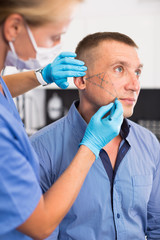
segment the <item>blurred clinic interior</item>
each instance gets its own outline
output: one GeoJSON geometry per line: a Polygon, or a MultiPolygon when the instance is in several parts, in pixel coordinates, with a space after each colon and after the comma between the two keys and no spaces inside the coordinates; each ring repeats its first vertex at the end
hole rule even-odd
{"type": "MultiPolygon", "coordinates": [[[[160,0],[97,0],[85,0],[81,7],[76,14],[67,32],[62,39],[62,51],[73,51],[74,53],[77,44],[82,38],[91,33],[102,31],[121,32],[131,37],[139,47],[141,60],[144,66],[141,78],[141,90],[138,102],[137,103],[132,120],[148,128],[160,138],[160,112],[159,108],[160,96],[160,76],[159,72],[160,56],[160,0]]],[[[19,97],[14,99],[23,121],[28,135],[31,135],[44,126],[58,119],[66,114],[73,100],[78,99],[78,93],[73,83],[72,79],[69,79],[69,86],[66,90],[62,90],[53,84],[43,87],[42,86],[19,97]]],[[[17,72],[17,70],[12,67],[7,67],[3,73],[4,75],[17,72]]]]}

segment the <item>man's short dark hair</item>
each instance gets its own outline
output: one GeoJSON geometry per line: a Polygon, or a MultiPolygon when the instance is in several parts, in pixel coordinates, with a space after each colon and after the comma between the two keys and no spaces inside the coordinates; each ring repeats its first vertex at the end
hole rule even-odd
{"type": "Polygon", "coordinates": [[[75,53],[76,51],[77,57],[75,58],[81,59],[81,55],[87,50],[91,49],[98,46],[100,42],[105,41],[114,41],[112,40],[116,41],[121,42],[128,45],[133,47],[138,48],[138,47],[134,41],[131,38],[124,34],[117,32],[99,32],[92,34],[88,35],[80,41],[76,48],[75,53]]]}

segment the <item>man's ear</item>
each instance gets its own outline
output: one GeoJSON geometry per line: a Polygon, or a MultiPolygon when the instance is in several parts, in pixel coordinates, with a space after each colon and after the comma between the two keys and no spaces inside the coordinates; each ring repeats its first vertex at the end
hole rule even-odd
{"type": "Polygon", "coordinates": [[[4,37],[7,42],[10,41],[15,41],[15,40],[17,36],[20,32],[22,28],[23,25],[24,27],[24,21],[22,16],[18,14],[12,14],[8,16],[4,23],[4,37]]]}
{"type": "Polygon", "coordinates": [[[84,90],[86,87],[86,83],[85,76],[83,77],[75,77],[73,78],[74,82],[74,83],[79,90],[84,90]]]}

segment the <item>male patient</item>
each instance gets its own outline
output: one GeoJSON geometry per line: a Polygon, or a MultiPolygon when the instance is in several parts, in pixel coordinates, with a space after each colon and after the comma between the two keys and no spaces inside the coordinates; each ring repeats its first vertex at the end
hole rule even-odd
{"type": "Polygon", "coordinates": [[[124,34],[108,32],[90,34],[82,40],[78,45],[76,51],[78,59],[83,60],[88,68],[85,77],[74,78],[74,82],[79,91],[80,100],[73,103],[67,115],[63,118],[41,130],[31,138],[32,143],[39,157],[40,161],[41,187],[45,193],[68,166],[77,152],[80,143],[84,135],[87,124],[92,116],[102,105],[106,105],[118,98],[123,105],[124,115],[124,120],[119,135],[107,144],[101,151],[91,169],[75,202],[70,210],[57,229],[49,239],[74,240],[144,240],[146,235],[148,240],[155,239],[160,239],[160,152],[159,143],[156,138],[151,132],[144,128],[127,119],[132,115],[140,90],[140,84],[139,80],[141,73],[142,66],[137,53],[138,48],[134,41],[124,34]]]}

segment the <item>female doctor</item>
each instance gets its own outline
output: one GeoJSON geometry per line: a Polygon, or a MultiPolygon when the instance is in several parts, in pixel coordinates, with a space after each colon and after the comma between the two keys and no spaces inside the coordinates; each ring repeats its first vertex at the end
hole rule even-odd
{"type": "MultiPolygon", "coordinates": [[[[16,96],[42,83],[43,84],[54,82],[62,88],[68,87],[67,76],[84,76],[86,68],[83,62],[74,59],[75,54],[71,53],[62,53],[51,63],[37,72],[31,71],[14,75],[6,78],[7,86],[1,76],[0,79],[0,184],[0,239],[6,240],[17,239],[43,239],[49,236],[60,222],[70,208],[76,198],[86,176],[90,168],[98,156],[100,149],[119,133],[123,117],[122,105],[117,101],[99,109],[89,123],[82,141],[79,150],[68,168],[44,196],[42,193],[39,185],[38,162],[37,157],[31,146],[11,96],[16,96]],[[111,121],[109,117],[104,118],[102,117],[112,109],[114,109],[111,121]]],[[[0,63],[0,71],[4,66],[13,65],[19,68],[39,68],[38,55],[39,57],[46,47],[46,52],[52,53],[56,48],[52,48],[59,43],[61,35],[69,24],[71,15],[79,0],[0,0],[0,50],[1,54],[0,63]]]]}

